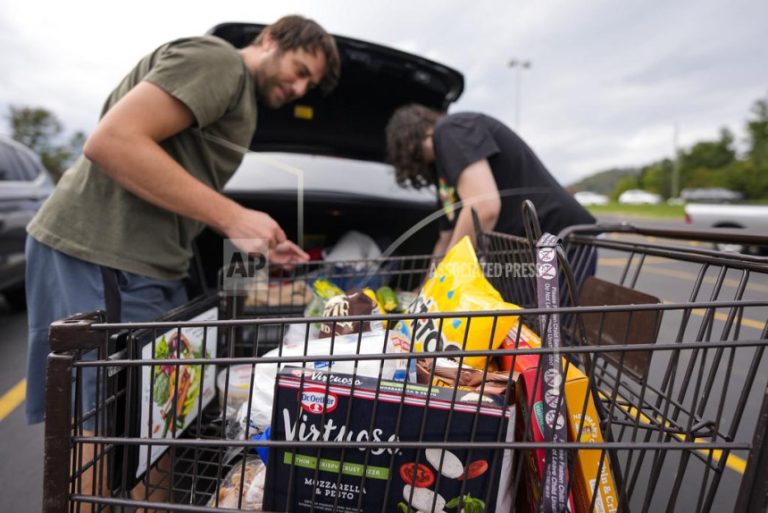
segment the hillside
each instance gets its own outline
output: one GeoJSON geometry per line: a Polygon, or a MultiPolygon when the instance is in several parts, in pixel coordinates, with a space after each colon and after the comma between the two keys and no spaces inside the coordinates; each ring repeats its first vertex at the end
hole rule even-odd
{"type": "Polygon", "coordinates": [[[633,168],[618,168],[599,172],[584,178],[579,181],[572,184],[568,187],[576,191],[580,191],[587,190],[609,195],[613,191],[620,180],[626,176],[638,174],[638,170],[633,168]]]}

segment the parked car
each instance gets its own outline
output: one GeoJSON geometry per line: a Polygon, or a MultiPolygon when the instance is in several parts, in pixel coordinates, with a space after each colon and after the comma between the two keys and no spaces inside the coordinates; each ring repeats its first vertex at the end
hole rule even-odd
{"type": "Polygon", "coordinates": [[[622,192],[618,198],[619,203],[631,205],[655,205],[661,203],[661,197],[657,194],[638,189],[632,189],[622,192]]]}
{"type": "Polygon", "coordinates": [[[744,196],[738,192],[723,188],[693,188],[691,189],[683,189],[680,196],[683,200],[691,202],[725,203],[742,200],[744,196]]]}
{"type": "MultiPolygon", "coordinates": [[[[301,241],[306,250],[331,247],[346,231],[355,230],[371,236],[382,249],[438,208],[434,189],[414,191],[396,187],[392,167],[386,164],[385,125],[396,107],[415,102],[443,111],[462,94],[464,83],[463,75],[456,70],[422,57],[375,44],[336,36],[342,64],[341,78],[336,89],[326,97],[313,90],[300,100],[276,110],[259,109],[259,125],[243,163],[225,189],[225,194],[244,205],[267,212],[278,221],[292,240],[301,241]]],[[[196,248],[207,285],[215,285],[216,273],[222,262],[222,242],[219,235],[206,229],[197,240],[196,248]]],[[[241,23],[223,23],[208,32],[241,47],[249,44],[264,25],[241,23]]],[[[405,241],[394,254],[430,254],[437,236],[437,222],[432,222],[405,241]]]]}
{"type": "Polygon", "coordinates": [[[0,136],[0,292],[13,307],[23,307],[25,300],[24,290],[25,268],[25,259],[24,248],[26,236],[26,225],[53,189],[52,181],[36,155],[32,150],[11,139],[0,136]]]}
{"type": "Polygon", "coordinates": [[[574,194],[574,198],[583,206],[600,205],[605,205],[609,203],[609,198],[605,195],[590,191],[579,191],[574,194]]]}
{"type": "MultiPolygon", "coordinates": [[[[765,233],[768,241],[768,205],[754,205],[742,204],[738,205],[690,203],[684,207],[686,223],[703,228],[736,228],[747,229],[753,232],[761,232],[765,233]]],[[[745,252],[765,252],[767,246],[746,247],[740,244],[724,242],[715,244],[716,248],[722,251],[745,252]]]]}

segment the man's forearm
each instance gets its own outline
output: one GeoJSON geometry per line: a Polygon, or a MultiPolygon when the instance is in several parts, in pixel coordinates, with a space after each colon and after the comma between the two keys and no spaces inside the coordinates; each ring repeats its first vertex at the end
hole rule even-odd
{"type": "MultiPolygon", "coordinates": [[[[474,245],[476,238],[471,209],[469,206],[465,206],[461,211],[458,218],[448,246],[449,250],[465,236],[469,236],[474,245]]],[[[489,231],[494,228],[498,219],[498,215],[492,212],[487,212],[482,209],[478,209],[478,215],[483,231],[489,231]]]]}
{"type": "Polygon", "coordinates": [[[439,235],[433,250],[432,254],[433,258],[441,257],[445,255],[445,254],[449,248],[449,243],[451,239],[452,231],[441,231],[439,235]]]}
{"type": "Polygon", "coordinates": [[[149,203],[203,223],[223,232],[241,207],[235,202],[225,197],[195,178],[165,152],[159,144],[147,137],[141,136],[111,136],[106,133],[97,145],[85,148],[86,157],[92,160],[114,180],[126,189],[149,203]]]}

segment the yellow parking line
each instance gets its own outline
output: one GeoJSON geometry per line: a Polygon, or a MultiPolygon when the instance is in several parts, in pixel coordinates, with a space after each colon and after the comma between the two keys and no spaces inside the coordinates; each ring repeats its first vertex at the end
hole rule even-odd
{"type": "Polygon", "coordinates": [[[24,401],[26,390],[26,379],[22,379],[12,388],[0,398],[0,423],[24,401]]]}
{"type": "MultiPolygon", "coordinates": [[[[755,320],[742,317],[741,320],[741,325],[761,331],[764,329],[766,323],[755,320]]],[[[714,319],[725,322],[729,319],[729,315],[723,312],[716,312],[714,314],[714,319]]],[[[692,314],[703,318],[707,313],[707,309],[702,308],[690,310],[692,314]]],[[[663,304],[676,304],[675,302],[667,300],[663,300],[663,304]]],[[[721,307],[725,309],[730,307],[721,307]]]]}
{"type": "MultiPolygon", "coordinates": [[[[656,266],[648,267],[644,272],[665,276],[673,277],[688,281],[695,281],[699,275],[692,272],[680,270],[671,269],[656,266]]],[[[624,267],[627,262],[627,257],[598,258],[598,265],[608,267],[624,267]]],[[[747,290],[751,291],[768,293],[768,285],[757,283],[748,283],[747,290]]],[[[671,263],[671,260],[658,257],[649,257],[644,260],[644,265],[663,263],[671,263]]],[[[739,280],[729,278],[723,280],[723,284],[734,288],[739,286],[739,280]]],[[[717,279],[712,276],[704,276],[704,282],[710,284],[717,284],[717,279]]],[[[633,260],[633,264],[637,262],[637,256],[633,260]]]]}
{"type": "MultiPolygon", "coordinates": [[[[615,403],[615,405],[626,413],[629,417],[637,420],[646,425],[652,425],[651,418],[644,414],[635,407],[615,403]]],[[[747,461],[733,454],[729,454],[726,460],[726,466],[740,474],[744,474],[746,469],[747,461]]],[[[696,451],[704,455],[711,455],[712,461],[721,461],[723,454],[723,450],[715,449],[708,450],[703,449],[696,451]]],[[[669,433],[673,436],[681,441],[685,441],[685,436],[674,433],[669,433]]],[[[602,400],[607,400],[608,398],[603,392],[599,392],[602,400]]],[[[662,423],[668,428],[671,427],[671,423],[667,421],[662,423]]],[[[696,439],[694,443],[706,443],[706,441],[696,439]]]]}
{"type": "MultiPolygon", "coordinates": [[[[741,325],[756,329],[761,331],[765,326],[764,322],[760,322],[755,320],[741,317],[741,325]]],[[[727,321],[729,316],[722,312],[715,312],[714,317],[717,320],[723,321],[727,321]]],[[[702,317],[706,315],[706,309],[695,309],[691,311],[694,314],[702,317]]]]}
{"type": "MultiPolygon", "coordinates": [[[[647,272],[654,274],[672,277],[690,281],[695,281],[698,277],[698,275],[694,273],[686,271],[655,267],[647,269],[647,272]]],[[[768,293],[768,286],[757,283],[748,283],[746,290],[768,293]]],[[[729,278],[722,281],[724,285],[736,288],[740,284],[739,280],[729,278]]],[[[717,284],[717,279],[713,276],[705,276],[703,282],[710,284],[717,284]]]]}

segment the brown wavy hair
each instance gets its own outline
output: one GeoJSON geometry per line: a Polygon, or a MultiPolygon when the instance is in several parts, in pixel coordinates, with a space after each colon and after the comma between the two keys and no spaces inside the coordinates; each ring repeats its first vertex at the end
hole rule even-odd
{"type": "Polygon", "coordinates": [[[281,18],[274,23],[264,28],[251,44],[259,45],[267,33],[276,43],[281,52],[300,49],[312,54],[320,51],[326,56],[326,67],[324,75],[319,85],[320,90],[325,94],[330,93],[336,86],[340,77],[340,58],[334,37],[326,32],[318,23],[310,19],[297,15],[290,15],[281,18]]]}
{"type": "Polygon", "coordinates": [[[435,183],[435,177],[434,164],[425,162],[422,147],[422,143],[430,131],[445,113],[417,104],[409,104],[397,109],[390,119],[386,127],[387,161],[395,167],[395,177],[398,184],[402,187],[412,187],[418,189],[435,183]]]}

